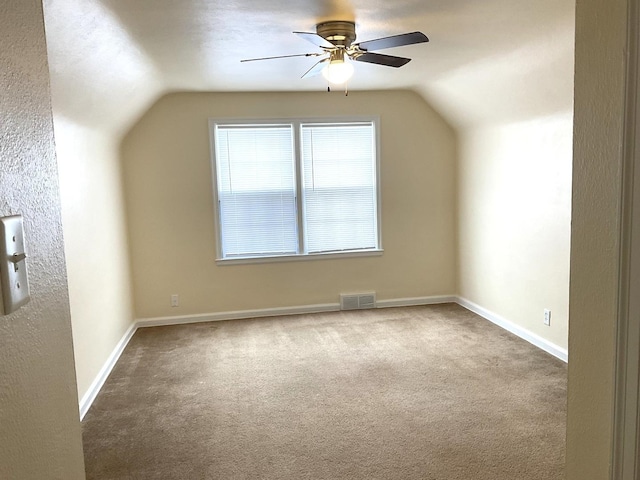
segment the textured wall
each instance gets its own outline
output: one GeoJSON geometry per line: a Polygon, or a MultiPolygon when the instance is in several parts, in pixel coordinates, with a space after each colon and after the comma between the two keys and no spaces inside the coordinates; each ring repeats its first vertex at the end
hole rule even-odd
{"type": "Polygon", "coordinates": [[[61,227],[56,164],[42,12],[38,1],[7,0],[0,6],[0,113],[0,215],[24,214],[32,302],[17,312],[0,318],[0,478],[14,480],[69,479],[84,479],[81,438],[73,363],[71,331],[61,227]]]}
{"type": "Polygon", "coordinates": [[[338,302],[340,292],[377,291],[379,299],[388,299],[455,294],[455,137],[453,132],[433,110],[415,93],[397,92],[354,92],[347,97],[340,93],[240,94],[172,94],[161,99],[130,132],[123,145],[123,159],[137,317],[141,318],[332,303],[338,302]],[[208,121],[210,117],[256,117],[362,115],[380,115],[381,144],[382,239],[384,254],[378,257],[370,257],[220,266],[215,263],[215,240],[208,121]],[[171,309],[169,300],[172,293],[180,294],[181,307],[171,309]]]}
{"type": "Polygon", "coordinates": [[[567,479],[572,480],[609,478],[611,455],[616,323],[619,287],[619,243],[623,115],[627,5],[627,0],[578,0],[576,18],[576,53],[574,153],[571,260],[569,367],[567,460],[567,479]]]}

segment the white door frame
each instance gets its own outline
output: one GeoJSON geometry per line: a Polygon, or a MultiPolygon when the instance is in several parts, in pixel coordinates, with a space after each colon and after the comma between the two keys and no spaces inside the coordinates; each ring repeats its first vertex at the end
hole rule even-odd
{"type": "Polygon", "coordinates": [[[618,325],[613,457],[611,479],[616,480],[640,480],[640,213],[640,97],[639,86],[640,74],[638,56],[640,52],[640,10],[637,0],[629,0],[625,129],[623,143],[624,151],[623,186],[623,216],[621,224],[620,291],[618,325]]]}

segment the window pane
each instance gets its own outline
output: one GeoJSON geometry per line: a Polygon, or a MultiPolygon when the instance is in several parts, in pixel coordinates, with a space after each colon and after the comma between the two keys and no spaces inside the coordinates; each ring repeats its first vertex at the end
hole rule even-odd
{"type": "Polygon", "coordinates": [[[306,251],[312,253],[377,248],[377,210],[375,137],[373,123],[344,124],[301,124],[304,214],[306,251]]]}
{"type": "Polygon", "coordinates": [[[269,255],[296,253],[298,241],[296,222],[295,177],[292,125],[217,125],[216,130],[216,168],[223,257],[269,255]]]}

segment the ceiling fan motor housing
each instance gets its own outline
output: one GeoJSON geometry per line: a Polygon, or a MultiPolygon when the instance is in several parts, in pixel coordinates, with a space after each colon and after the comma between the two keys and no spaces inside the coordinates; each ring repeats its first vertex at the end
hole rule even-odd
{"type": "Polygon", "coordinates": [[[355,23],[348,21],[328,21],[316,25],[316,33],[326,40],[337,46],[341,46],[347,48],[356,40],[355,27],[355,23]]]}

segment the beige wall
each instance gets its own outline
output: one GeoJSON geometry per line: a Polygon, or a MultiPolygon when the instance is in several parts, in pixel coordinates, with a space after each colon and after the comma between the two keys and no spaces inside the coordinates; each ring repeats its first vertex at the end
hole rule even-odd
{"type": "Polygon", "coordinates": [[[347,97],[337,93],[237,94],[184,93],[167,95],[151,108],[127,136],[122,147],[137,318],[143,318],[320,304],[337,303],[341,292],[377,291],[379,300],[455,294],[455,137],[453,131],[418,95],[408,92],[354,92],[347,97]],[[247,265],[216,266],[208,119],[212,117],[257,117],[363,115],[380,115],[381,121],[382,236],[384,255],[379,257],[321,260],[247,265]],[[170,294],[180,294],[180,308],[170,308],[170,294]]]}
{"type": "MultiPolygon", "coordinates": [[[[31,259],[32,303],[16,314],[0,318],[0,380],[10,388],[0,389],[0,475],[4,478],[82,478],[82,461],[75,401],[68,309],[55,178],[55,162],[52,147],[41,14],[36,2],[5,1],[0,19],[3,47],[0,51],[0,87],[16,95],[0,97],[2,115],[11,115],[11,122],[1,122],[0,214],[24,212],[31,259]]],[[[609,479],[614,344],[617,288],[618,214],[623,64],[626,9],[626,0],[577,0],[577,38],[575,148],[570,305],[571,319],[567,479],[609,479]]],[[[215,304],[221,311],[240,303],[244,309],[264,302],[224,299],[226,281],[251,291],[277,284],[279,269],[318,274],[330,269],[339,277],[346,269],[331,260],[310,268],[308,262],[276,266],[238,266],[221,276],[213,274],[213,244],[209,180],[207,147],[197,145],[197,159],[183,141],[172,151],[172,141],[162,137],[153,147],[162,162],[170,152],[178,160],[166,170],[156,169],[150,153],[137,152],[141,138],[155,135],[156,128],[172,134],[195,121],[179,104],[181,94],[163,99],[136,128],[125,144],[126,171],[132,173],[129,188],[134,253],[143,253],[148,244],[151,251],[136,264],[136,289],[144,304],[138,306],[140,316],[177,314],[166,307],[169,293],[181,293],[184,301],[179,313],[197,312],[196,304],[215,304]],[[159,240],[151,235],[183,227],[188,234],[198,233],[198,251],[208,253],[185,266],[207,265],[196,270],[206,281],[204,292],[185,292],[191,284],[188,269],[166,253],[176,253],[177,234],[159,240]],[[168,213],[144,219],[145,192],[168,213]],[[195,162],[202,177],[184,178],[180,161],[195,162]],[[152,172],[149,192],[144,186],[145,168],[152,172]],[[174,125],[161,113],[174,111],[174,125]],[[139,277],[150,281],[140,291],[139,277]],[[158,184],[172,187],[163,194],[158,184]],[[146,303],[160,305],[155,309],[147,309],[146,303]],[[183,208],[196,204],[200,211],[183,208]]],[[[402,287],[385,289],[387,297],[443,293],[453,286],[453,278],[437,278],[443,265],[454,261],[446,246],[454,229],[449,212],[437,213],[442,206],[431,201],[421,215],[437,222],[424,230],[415,227],[412,235],[384,238],[385,247],[413,245],[416,235],[425,250],[419,291],[404,292],[402,287]],[[428,249],[434,250],[451,258],[432,258],[428,249]]],[[[400,206],[450,197],[454,188],[434,181],[431,192],[414,187],[425,180],[431,181],[431,164],[413,165],[405,179],[392,168],[392,161],[410,162],[412,146],[393,150],[394,140],[385,141],[383,148],[391,152],[382,171],[393,184],[407,180],[412,188],[384,196],[385,216],[400,224],[404,233],[411,231],[410,221],[394,219],[400,206]]],[[[250,114],[266,109],[304,114],[293,105],[258,95],[244,102],[235,97],[192,94],[186,103],[203,118],[228,112],[250,114]]],[[[406,112],[423,111],[415,115],[446,139],[442,158],[453,158],[453,133],[421,101],[406,94],[401,105],[381,107],[389,118],[406,119],[406,112]]],[[[349,261],[344,264],[365,274],[379,272],[378,259],[349,261]]],[[[421,135],[412,135],[417,148],[440,149],[421,135]]],[[[206,122],[199,121],[195,132],[186,132],[201,140],[206,136],[206,122]]],[[[363,113],[371,113],[375,103],[357,100],[363,113]]],[[[327,106],[327,96],[312,105],[319,115],[327,106]]],[[[404,266],[410,263],[396,247],[392,256],[404,266]]],[[[281,292],[268,292],[273,304],[282,305],[281,292]]],[[[402,122],[386,122],[403,137],[402,122]]],[[[390,267],[388,274],[397,278],[400,268],[390,267]]],[[[287,285],[294,297],[300,285],[287,285]]],[[[322,294],[314,302],[328,301],[322,294]]]]}
{"type": "Polygon", "coordinates": [[[576,31],[575,126],[573,179],[569,351],[571,360],[569,370],[567,455],[567,479],[573,480],[610,478],[612,433],[613,391],[615,360],[615,344],[618,298],[620,235],[619,230],[621,187],[622,144],[627,5],[627,0],[577,0],[576,31]]]}
{"type": "Polygon", "coordinates": [[[43,0],[50,70],[56,144],[60,175],[62,214],[79,400],[85,399],[92,383],[133,321],[133,306],[119,147],[123,135],[139,114],[152,103],[159,90],[160,76],[142,50],[131,48],[131,38],[105,3],[98,0],[43,0]]]}
{"type": "Polygon", "coordinates": [[[81,436],[73,363],[72,342],[61,224],[45,40],[41,6],[36,1],[9,0],[2,3],[0,19],[0,116],[0,216],[20,213],[24,216],[31,296],[31,302],[15,313],[0,317],[0,478],[9,480],[84,479],[81,436]]]}
{"type": "Polygon", "coordinates": [[[518,325],[563,349],[567,349],[570,231],[572,136],[572,114],[568,112],[509,124],[477,128],[461,133],[458,186],[459,204],[459,284],[462,297],[518,325]],[[545,326],[543,322],[545,307],[552,311],[551,326],[545,326]]]}
{"type": "Polygon", "coordinates": [[[57,152],[60,176],[61,199],[72,325],[78,389],[78,398],[82,399],[119,341],[133,322],[133,302],[131,296],[130,270],[118,144],[114,136],[75,124],[60,115],[55,115],[54,120],[57,152]]]}

